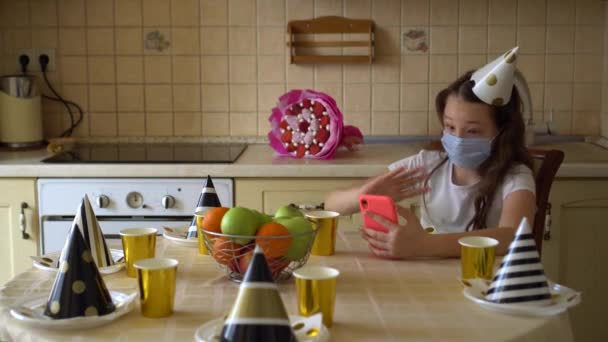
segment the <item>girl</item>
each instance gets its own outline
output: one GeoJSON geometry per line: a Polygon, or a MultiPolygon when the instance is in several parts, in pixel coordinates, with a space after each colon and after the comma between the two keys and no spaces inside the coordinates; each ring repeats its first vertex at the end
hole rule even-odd
{"type": "Polygon", "coordinates": [[[405,224],[395,224],[380,216],[369,213],[370,217],[389,229],[385,234],[365,227],[361,227],[361,235],[368,241],[370,249],[377,256],[388,258],[424,257],[428,256],[445,257],[460,256],[460,247],[456,240],[464,236],[473,235],[492,237],[499,241],[498,253],[503,254],[512,240],[515,230],[524,216],[533,224],[535,209],[535,186],[531,169],[532,163],[524,144],[524,128],[519,95],[513,84],[512,79],[516,49],[514,49],[475,73],[469,72],[463,75],[438,94],[435,101],[438,117],[443,127],[442,150],[422,150],[418,154],[389,165],[389,172],[371,179],[362,185],[345,190],[336,191],[328,195],[325,201],[325,208],[347,215],[357,211],[359,194],[375,194],[391,196],[395,202],[421,194],[421,215],[420,220],[406,208],[397,205],[398,214],[405,219],[405,224]],[[427,234],[422,227],[434,227],[439,234],[427,234]],[[502,87],[508,91],[501,97],[498,81],[503,81],[502,87]],[[500,63],[511,70],[510,74],[500,70],[500,63]],[[496,73],[503,79],[497,80],[496,73]]]}

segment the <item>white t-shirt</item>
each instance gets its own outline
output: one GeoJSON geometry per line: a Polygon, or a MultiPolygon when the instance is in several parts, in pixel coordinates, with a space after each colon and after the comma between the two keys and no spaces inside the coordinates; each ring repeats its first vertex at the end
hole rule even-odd
{"type": "MultiPolygon", "coordinates": [[[[452,178],[453,163],[449,159],[434,172],[429,180],[430,191],[425,195],[426,201],[426,208],[420,195],[420,210],[422,227],[434,227],[440,233],[452,233],[465,231],[468,224],[475,214],[474,202],[478,183],[467,185],[457,185],[453,183],[452,178]]],[[[516,165],[507,175],[497,192],[488,214],[486,227],[498,227],[504,199],[512,192],[520,190],[528,190],[535,193],[535,183],[531,170],[524,165],[516,165]]],[[[446,152],[422,150],[417,154],[393,163],[387,167],[391,170],[401,166],[407,169],[422,167],[429,173],[446,157],[446,152]]]]}

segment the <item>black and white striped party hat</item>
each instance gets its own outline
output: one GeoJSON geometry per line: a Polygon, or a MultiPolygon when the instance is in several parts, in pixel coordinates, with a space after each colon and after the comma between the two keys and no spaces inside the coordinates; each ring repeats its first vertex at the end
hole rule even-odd
{"type": "Polygon", "coordinates": [[[518,228],[514,238],[486,294],[486,299],[492,302],[506,304],[547,305],[551,303],[551,297],[546,276],[544,272],[544,268],[541,262],[529,221],[524,216],[518,228]]]}
{"type": "Polygon", "coordinates": [[[261,247],[256,246],[254,254],[239,290],[237,298],[230,312],[225,321],[220,337],[220,341],[230,342],[253,341],[277,342],[282,341],[296,341],[287,313],[269,268],[261,247]]]}
{"type": "Polygon", "coordinates": [[[93,259],[99,268],[114,265],[114,261],[113,259],[98,221],[86,194],[85,193],[74,219],[72,226],[77,226],[88,248],[90,249],[93,259]]]}
{"type": "MultiPolygon", "coordinates": [[[[206,182],[199,196],[196,207],[195,212],[201,212],[205,213],[212,208],[222,206],[220,200],[218,196],[212,180],[210,176],[208,175],[206,182]]],[[[187,239],[196,239],[198,235],[196,221],[196,216],[194,216],[189,227],[187,235],[187,239]]]]}
{"type": "Polygon", "coordinates": [[[74,224],[71,229],[59,260],[59,268],[44,311],[45,315],[55,319],[61,319],[85,316],[102,316],[115,311],[115,305],[93,259],[91,251],[86,244],[78,225],[74,224]]]}

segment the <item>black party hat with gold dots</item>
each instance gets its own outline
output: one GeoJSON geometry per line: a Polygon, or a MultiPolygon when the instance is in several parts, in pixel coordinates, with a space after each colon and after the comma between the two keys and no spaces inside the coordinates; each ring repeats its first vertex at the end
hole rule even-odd
{"type": "Polygon", "coordinates": [[[287,313],[261,248],[257,245],[254,254],[240,287],[236,301],[225,321],[220,337],[220,341],[232,342],[259,341],[271,342],[276,341],[296,341],[287,313]]]}
{"type": "Polygon", "coordinates": [[[91,251],[86,244],[77,224],[73,224],[59,259],[59,269],[43,314],[54,319],[63,319],[84,316],[101,316],[115,312],[115,306],[103,279],[100,274],[92,256],[91,251]]]}
{"type": "Polygon", "coordinates": [[[78,209],[73,222],[73,226],[77,226],[87,246],[90,250],[94,261],[98,267],[104,267],[111,266],[115,264],[98,221],[86,194],[85,194],[78,209]]]}
{"type": "MultiPolygon", "coordinates": [[[[218,196],[212,180],[210,176],[208,175],[206,182],[199,196],[196,207],[195,212],[202,212],[203,214],[215,207],[222,207],[220,200],[218,196]]],[[[188,230],[187,239],[196,239],[198,235],[197,231],[196,220],[196,216],[194,216],[191,222],[190,226],[188,230]]]]}

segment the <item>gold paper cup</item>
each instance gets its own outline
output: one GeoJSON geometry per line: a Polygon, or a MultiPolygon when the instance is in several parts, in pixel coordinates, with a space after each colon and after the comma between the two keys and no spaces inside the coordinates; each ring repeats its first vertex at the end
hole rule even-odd
{"type": "Polygon", "coordinates": [[[151,318],[157,318],[170,316],[173,312],[176,282],[176,277],[178,261],[174,259],[162,258],[151,258],[137,261],[134,265],[137,271],[137,276],[139,291],[139,295],[142,315],[151,318]]]}
{"type": "Polygon", "coordinates": [[[198,234],[197,233],[198,242],[199,254],[205,255],[209,255],[209,252],[206,246],[203,233],[202,230],[202,224],[204,217],[205,212],[199,211],[195,213],[196,219],[196,223],[198,234]]]}
{"type": "Polygon", "coordinates": [[[135,262],[141,259],[152,258],[155,254],[155,250],[157,229],[153,228],[130,228],[119,231],[121,238],[124,252],[127,275],[130,277],[136,277],[136,272],[134,266],[133,266],[135,262]]]}
{"type": "Polygon", "coordinates": [[[333,268],[321,266],[305,266],[305,267],[295,270],[293,274],[295,278],[297,295],[298,311],[301,316],[307,317],[317,313],[321,312],[323,316],[323,323],[328,328],[332,326],[336,291],[336,280],[339,275],[339,271],[333,268]]]}
{"type": "Polygon", "coordinates": [[[316,236],[311,251],[311,255],[322,256],[329,256],[335,254],[336,235],[339,213],[331,211],[311,211],[304,214],[313,224],[313,226],[316,231],[316,236]]]}
{"type": "Polygon", "coordinates": [[[497,240],[490,237],[470,236],[459,239],[458,241],[461,247],[462,279],[480,278],[489,280],[492,278],[495,255],[498,242],[497,240]]]}

